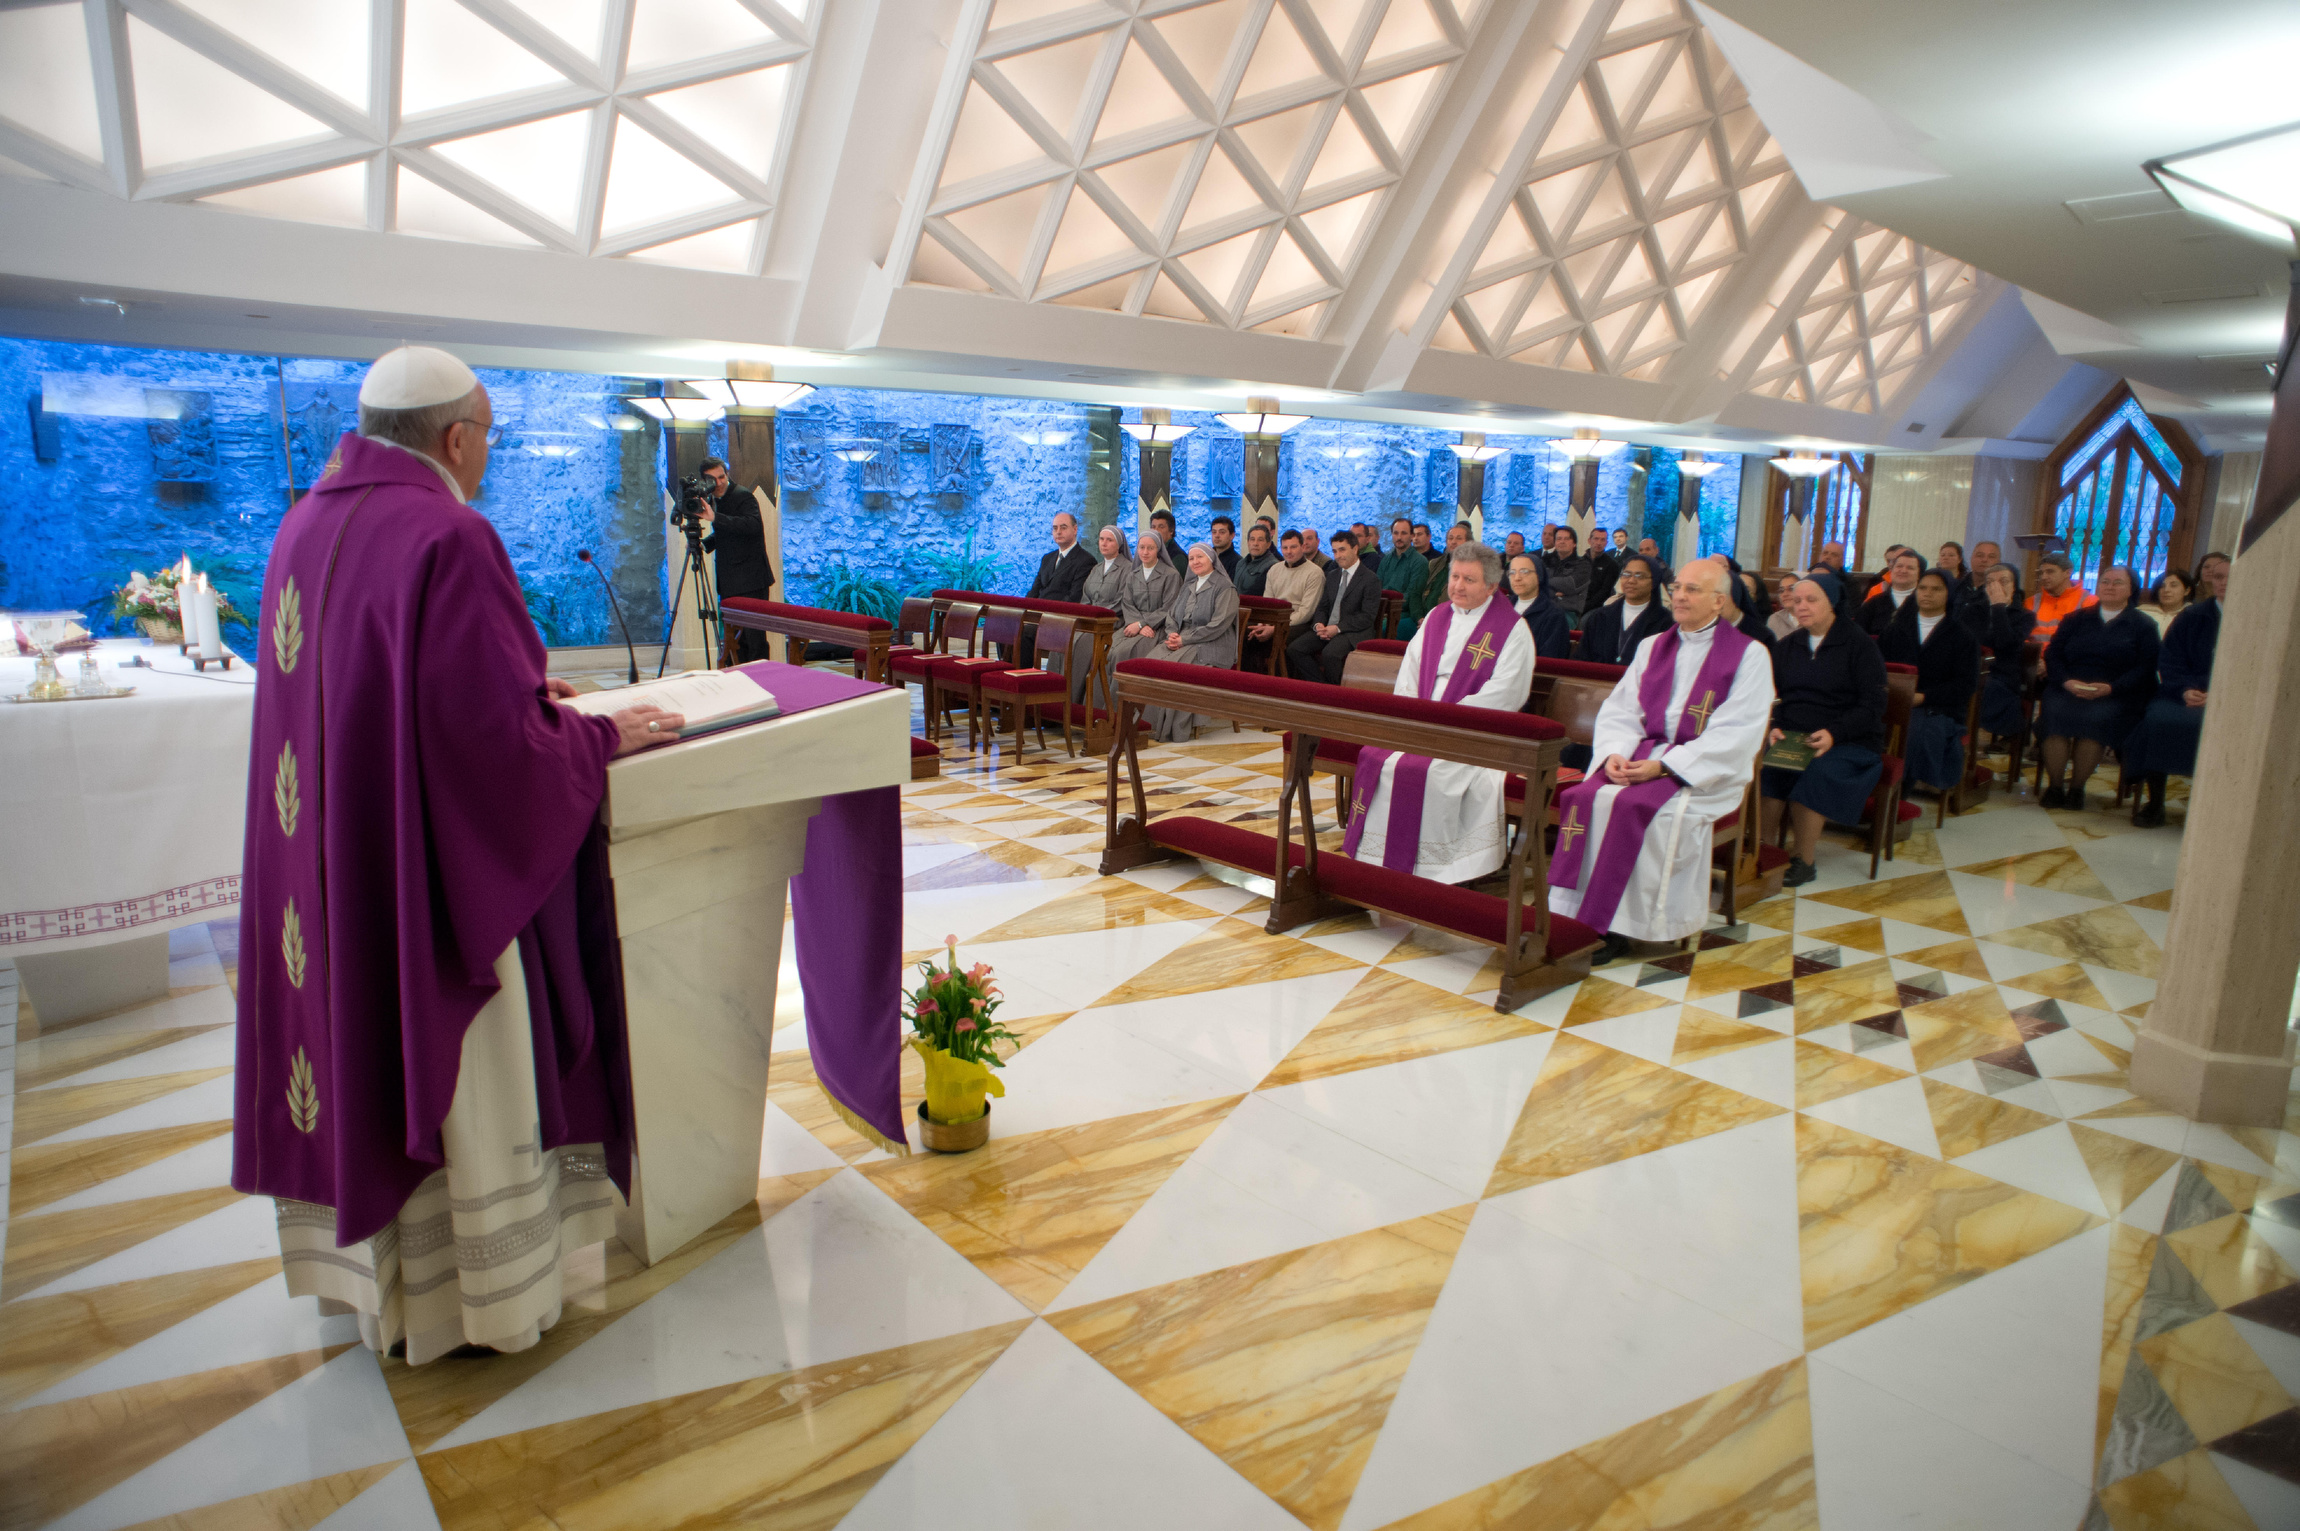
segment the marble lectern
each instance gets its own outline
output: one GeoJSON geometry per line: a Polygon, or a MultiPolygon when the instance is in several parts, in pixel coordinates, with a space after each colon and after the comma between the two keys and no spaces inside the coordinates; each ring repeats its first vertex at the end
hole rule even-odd
{"type": "Polygon", "coordinates": [[[802,869],[808,824],[822,796],[906,783],[910,771],[908,694],[888,689],[627,757],[610,764],[602,818],[608,832],[628,1024],[636,1136],[631,1203],[617,1227],[625,1243],[648,1265],[665,1258],[756,1196],[787,880],[802,869]]]}

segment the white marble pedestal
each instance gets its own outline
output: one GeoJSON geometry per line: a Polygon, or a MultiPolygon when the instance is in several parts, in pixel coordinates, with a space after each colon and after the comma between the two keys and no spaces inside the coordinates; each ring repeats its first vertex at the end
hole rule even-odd
{"type": "Polygon", "coordinates": [[[603,816],[608,831],[628,1024],[637,1141],[631,1203],[617,1231],[646,1264],[665,1258],[756,1196],[787,882],[803,865],[807,825],[824,795],[898,784],[909,779],[908,694],[884,691],[630,757],[611,764],[603,816]]]}
{"type": "Polygon", "coordinates": [[[14,960],[24,990],[44,1025],[50,1028],[164,997],[169,989],[169,935],[165,929],[149,934],[131,934],[116,940],[59,952],[44,952],[35,947],[16,953],[14,960]]]}

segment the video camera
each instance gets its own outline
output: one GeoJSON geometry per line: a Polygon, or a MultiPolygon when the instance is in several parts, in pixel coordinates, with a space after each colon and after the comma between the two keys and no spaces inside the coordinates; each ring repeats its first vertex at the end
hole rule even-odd
{"type": "Polygon", "coordinates": [[[703,535],[704,522],[703,513],[708,510],[715,498],[712,485],[705,477],[689,476],[679,480],[679,500],[671,515],[672,522],[677,525],[691,538],[703,535]]]}

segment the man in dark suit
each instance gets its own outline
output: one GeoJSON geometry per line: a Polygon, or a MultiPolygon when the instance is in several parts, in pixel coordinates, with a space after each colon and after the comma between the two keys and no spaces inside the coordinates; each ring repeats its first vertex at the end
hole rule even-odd
{"type": "MultiPolygon", "coordinates": [[[[702,546],[713,554],[717,595],[769,599],[776,580],[765,546],[763,514],[754,495],[747,489],[733,487],[725,463],[715,458],[706,458],[701,471],[713,486],[711,499],[701,514],[709,529],[702,546]]],[[[745,663],[768,658],[764,634],[746,629],[735,634],[735,662],[745,663]]]]}
{"type": "Polygon", "coordinates": [[[1299,679],[1320,679],[1338,686],[1349,654],[1375,631],[1382,585],[1375,568],[1360,562],[1356,534],[1345,530],[1336,532],[1331,539],[1334,567],[1325,572],[1325,590],[1310,630],[1293,638],[1288,647],[1289,673],[1299,679]]]}
{"type": "Polygon", "coordinates": [[[1053,551],[1044,555],[1033,583],[1028,592],[1028,598],[1076,603],[1081,600],[1085,580],[1096,560],[1080,545],[1077,520],[1069,511],[1056,512],[1052,520],[1053,551]]]}

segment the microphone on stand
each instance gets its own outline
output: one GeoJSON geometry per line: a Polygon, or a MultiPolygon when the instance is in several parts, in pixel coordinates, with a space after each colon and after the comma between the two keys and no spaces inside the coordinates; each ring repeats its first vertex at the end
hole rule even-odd
{"type": "Polygon", "coordinates": [[[635,649],[611,584],[594,559],[590,549],[578,549],[577,558],[591,568],[601,581],[626,642],[629,664],[627,683],[635,686],[639,679],[635,649]]]}

